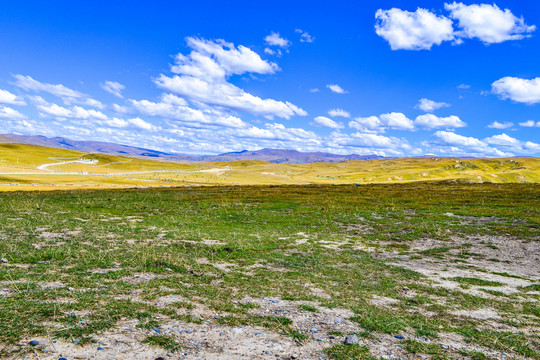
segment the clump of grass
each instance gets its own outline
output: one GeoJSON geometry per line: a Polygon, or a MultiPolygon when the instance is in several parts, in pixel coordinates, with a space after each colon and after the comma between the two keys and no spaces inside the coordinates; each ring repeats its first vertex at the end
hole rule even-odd
{"type": "Polygon", "coordinates": [[[143,343],[148,344],[152,346],[158,347],[169,351],[174,352],[181,350],[182,346],[171,336],[161,335],[153,335],[146,337],[143,341],[143,343]]]}
{"type": "Polygon", "coordinates": [[[431,355],[432,359],[439,359],[437,360],[449,359],[449,358],[442,348],[438,344],[425,343],[414,340],[407,339],[403,342],[405,345],[405,350],[410,353],[417,354],[422,353],[431,355]]]}
{"type": "Polygon", "coordinates": [[[374,360],[377,359],[369,355],[369,350],[366,346],[362,346],[357,344],[351,345],[345,345],[337,344],[324,350],[325,354],[332,359],[339,360],[374,360]]]}
{"type": "Polygon", "coordinates": [[[299,309],[310,312],[318,312],[318,309],[315,307],[310,305],[304,304],[302,304],[298,306],[299,309]]]}

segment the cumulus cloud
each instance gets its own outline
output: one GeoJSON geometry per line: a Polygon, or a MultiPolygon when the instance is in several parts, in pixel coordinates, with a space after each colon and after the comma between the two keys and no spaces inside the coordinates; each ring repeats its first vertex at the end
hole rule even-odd
{"type": "Polygon", "coordinates": [[[30,97],[36,108],[42,115],[44,114],[56,117],[76,119],[96,119],[103,120],[108,119],[106,115],[100,111],[92,109],[86,109],[79,106],[74,106],[70,108],[63,107],[53,103],[49,103],[39,96],[30,97]]]}
{"type": "Polygon", "coordinates": [[[18,87],[27,91],[42,92],[47,92],[62,99],[64,103],[68,105],[73,104],[87,105],[92,107],[103,108],[103,104],[97,100],[93,99],[87,95],[78,91],[68,88],[61,84],[53,84],[43,83],[36,80],[29,76],[25,76],[18,74],[17,75],[13,75],[16,80],[13,84],[18,87]]]}
{"type": "Polygon", "coordinates": [[[473,137],[468,137],[457,134],[453,132],[443,131],[438,131],[433,135],[436,139],[435,145],[439,151],[443,153],[464,156],[512,156],[514,153],[504,152],[496,148],[490,147],[488,143],[473,137]]]}
{"type": "Polygon", "coordinates": [[[460,128],[468,125],[457,116],[439,117],[435,115],[431,114],[425,114],[417,117],[414,122],[415,126],[430,130],[438,128],[447,128],[445,129],[454,128],[460,128]]]}
{"type": "Polygon", "coordinates": [[[540,127],[540,121],[536,122],[532,120],[529,120],[518,124],[522,127],[540,127]]]}
{"type": "Polygon", "coordinates": [[[511,122],[506,122],[502,123],[497,121],[495,121],[493,122],[487,126],[488,128],[499,129],[504,129],[511,128],[514,124],[511,122]]]}
{"type": "Polygon", "coordinates": [[[121,93],[125,88],[125,86],[117,82],[111,81],[105,81],[104,83],[100,84],[103,90],[104,90],[119,98],[123,98],[123,96],[121,93]]]}
{"type": "Polygon", "coordinates": [[[362,132],[384,132],[384,128],[380,119],[376,116],[370,116],[368,117],[357,117],[353,120],[348,123],[349,127],[358,130],[362,132]]]}
{"type": "Polygon", "coordinates": [[[504,133],[499,135],[494,135],[483,140],[488,144],[497,145],[505,150],[515,153],[535,154],[534,153],[540,152],[540,144],[528,141],[522,141],[511,137],[504,133]]]}
{"type": "Polygon", "coordinates": [[[16,110],[6,106],[0,106],[0,118],[16,120],[23,119],[27,118],[26,117],[26,116],[16,110]]]}
{"type": "Polygon", "coordinates": [[[300,34],[300,41],[303,42],[311,43],[316,39],[308,33],[300,29],[295,29],[295,32],[299,34],[300,34]]]}
{"type": "Polygon", "coordinates": [[[532,79],[525,79],[514,77],[503,77],[493,83],[491,92],[503,99],[508,99],[522,103],[531,104],[540,103],[540,77],[532,79]]]}
{"type": "Polygon", "coordinates": [[[342,94],[348,93],[349,92],[345,90],[340,86],[336,84],[329,84],[325,86],[330,90],[335,93],[342,94]]]}
{"type": "Polygon", "coordinates": [[[449,17],[438,15],[426,9],[420,8],[413,12],[395,8],[388,10],[378,9],[375,15],[376,21],[375,29],[377,34],[389,42],[392,50],[430,50],[433,45],[439,45],[445,41],[451,41],[455,44],[461,44],[464,38],[476,38],[487,44],[499,43],[510,40],[519,40],[530,36],[531,32],[535,31],[536,27],[527,25],[522,17],[518,18],[508,9],[501,10],[497,5],[479,4],[465,5],[461,2],[445,3],[445,8],[449,13],[449,17]],[[453,20],[457,21],[457,26],[459,30],[455,30],[453,20]]]}
{"type": "Polygon", "coordinates": [[[202,125],[209,125],[231,127],[245,127],[248,125],[239,118],[209,109],[204,111],[200,109],[194,109],[188,106],[185,100],[174,95],[168,94],[163,94],[160,102],[154,102],[147,100],[129,100],[133,107],[141,114],[156,117],[160,117],[174,120],[178,120],[191,126],[198,127],[202,125]]]}
{"type": "Polygon", "coordinates": [[[456,87],[461,90],[466,90],[471,88],[471,86],[467,84],[461,84],[456,87]]]}
{"type": "Polygon", "coordinates": [[[337,129],[343,128],[343,125],[329,118],[323,116],[319,116],[314,118],[315,123],[312,125],[327,127],[337,129]]]}
{"type": "Polygon", "coordinates": [[[264,39],[267,44],[271,46],[277,46],[282,48],[286,48],[290,46],[291,42],[288,40],[280,36],[279,32],[271,32],[271,34],[267,35],[264,39]]]}
{"type": "Polygon", "coordinates": [[[26,105],[25,101],[21,98],[16,95],[9,92],[10,91],[0,89],[0,103],[4,104],[13,105],[26,105]]]}
{"type": "Polygon", "coordinates": [[[379,116],[382,123],[386,128],[397,130],[413,130],[414,126],[413,121],[407,118],[404,114],[400,113],[393,112],[391,113],[383,114],[379,116]]]}
{"type": "Polygon", "coordinates": [[[514,15],[509,9],[501,10],[497,5],[481,4],[464,5],[463,3],[454,2],[445,4],[445,9],[450,11],[450,17],[458,21],[458,25],[461,31],[455,32],[457,36],[465,38],[477,38],[486,44],[499,43],[510,40],[518,40],[531,36],[528,34],[535,30],[535,26],[530,26],[526,25],[523,17],[519,18],[514,15]]]}
{"type": "Polygon", "coordinates": [[[377,22],[375,26],[376,33],[387,41],[388,41],[392,50],[397,50],[401,49],[410,50],[429,50],[434,45],[439,45],[444,41],[450,41],[454,39],[454,30],[451,20],[443,16],[439,16],[425,9],[419,8],[414,12],[405,11],[397,8],[393,8],[389,10],[378,9],[375,15],[377,22]]]}
{"type": "Polygon", "coordinates": [[[342,109],[336,108],[337,109],[332,109],[328,111],[328,114],[332,117],[340,117],[349,118],[351,117],[350,113],[342,109]]]}
{"type": "Polygon", "coordinates": [[[451,106],[449,104],[442,102],[436,102],[432,100],[426,98],[421,98],[416,106],[416,108],[420,109],[426,112],[432,112],[441,108],[447,107],[451,106]]]}
{"type": "Polygon", "coordinates": [[[190,100],[210,105],[222,106],[232,110],[246,112],[271,118],[275,116],[288,119],[295,115],[303,116],[308,115],[305,111],[292,103],[268,99],[263,99],[248,93],[227,81],[230,76],[247,73],[270,74],[274,73],[280,68],[275,64],[261,59],[259,55],[250,49],[243,46],[234,47],[234,44],[219,40],[214,41],[195,38],[187,38],[188,46],[192,48],[192,52],[188,55],[178,54],[176,58],[176,64],[171,67],[171,71],[179,75],[171,77],[162,74],[154,81],[160,87],[190,100]]]}
{"type": "Polygon", "coordinates": [[[148,131],[155,131],[159,130],[159,128],[144,120],[140,118],[134,118],[128,120],[131,124],[140,129],[148,131]]]}
{"type": "Polygon", "coordinates": [[[317,88],[312,88],[309,90],[312,94],[313,93],[319,92],[319,89],[317,88]]]}

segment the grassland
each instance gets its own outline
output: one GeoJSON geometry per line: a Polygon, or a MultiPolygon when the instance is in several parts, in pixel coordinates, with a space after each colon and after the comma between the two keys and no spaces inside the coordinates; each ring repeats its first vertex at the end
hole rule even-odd
{"type": "Polygon", "coordinates": [[[178,163],[100,154],[89,154],[67,150],[12,143],[0,145],[0,191],[27,190],[49,190],[70,188],[162,187],[204,185],[268,185],[291,184],[337,184],[398,183],[422,181],[447,181],[471,183],[540,183],[540,158],[477,159],[455,159],[451,158],[391,159],[364,161],[350,161],[338,163],[315,163],[294,165],[288,164],[276,164],[260,161],[241,161],[214,163],[178,163]]]}
{"type": "Polygon", "coordinates": [[[410,184],[275,186],[233,186],[150,189],[5,192],[0,194],[0,257],[5,259],[0,268],[0,358],[34,359],[155,359],[160,356],[175,359],[288,358],[371,359],[375,358],[474,359],[540,359],[540,231],[540,185],[530,184],[460,184],[423,182],[410,184]],[[355,333],[360,340],[357,345],[343,345],[344,335],[355,333]],[[30,339],[40,344],[29,346],[30,339]]]}

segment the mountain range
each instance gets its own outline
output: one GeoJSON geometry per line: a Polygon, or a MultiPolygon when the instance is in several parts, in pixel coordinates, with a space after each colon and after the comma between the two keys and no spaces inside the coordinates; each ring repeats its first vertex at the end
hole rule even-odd
{"type": "Polygon", "coordinates": [[[192,155],[168,153],[153,150],[130,146],[106,142],[88,141],[79,141],[58,137],[51,138],[39,135],[30,135],[4,134],[0,136],[0,143],[13,142],[87,152],[93,152],[134,157],[139,157],[150,158],[158,160],[181,162],[208,162],[231,161],[260,160],[275,163],[297,164],[317,162],[338,162],[350,160],[369,160],[383,158],[376,155],[359,155],[353,154],[347,155],[343,155],[321,152],[300,152],[295,150],[277,149],[262,149],[254,151],[246,150],[238,152],[231,152],[215,155],[192,155]]]}

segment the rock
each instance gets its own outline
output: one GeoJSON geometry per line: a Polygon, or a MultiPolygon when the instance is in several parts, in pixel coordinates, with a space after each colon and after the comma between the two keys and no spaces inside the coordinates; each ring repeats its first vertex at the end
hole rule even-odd
{"type": "Polygon", "coordinates": [[[160,334],[160,329],[156,328],[153,328],[153,329],[156,333],[160,334]]]}
{"type": "Polygon", "coordinates": [[[298,359],[298,355],[293,353],[292,355],[291,353],[291,359],[298,359]]]}
{"type": "Polygon", "coordinates": [[[154,360],[166,360],[162,357],[158,357],[154,360]]]}
{"type": "Polygon", "coordinates": [[[403,339],[405,338],[401,335],[395,335],[394,337],[397,339],[403,339]]]}
{"type": "Polygon", "coordinates": [[[33,341],[29,341],[29,345],[34,346],[35,346],[39,345],[39,341],[35,340],[31,340],[33,341]]]}
{"type": "Polygon", "coordinates": [[[5,258],[1,258],[0,261],[3,263],[8,263],[8,260],[5,258]]]}
{"type": "Polygon", "coordinates": [[[311,327],[310,332],[314,333],[318,333],[318,329],[316,328],[312,328],[311,327]]]}
{"type": "Polygon", "coordinates": [[[351,345],[358,344],[359,340],[359,338],[354,334],[350,334],[345,337],[344,344],[347,345],[351,345]]]}
{"type": "Polygon", "coordinates": [[[97,350],[104,350],[104,348],[102,347],[97,347],[97,350]]]}
{"type": "Polygon", "coordinates": [[[57,360],[68,360],[66,358],[62,357],[57,360]]]}

